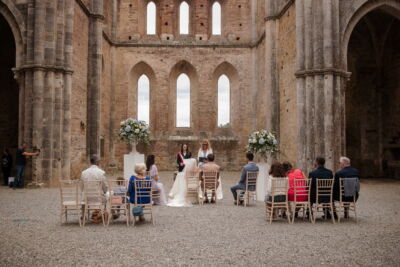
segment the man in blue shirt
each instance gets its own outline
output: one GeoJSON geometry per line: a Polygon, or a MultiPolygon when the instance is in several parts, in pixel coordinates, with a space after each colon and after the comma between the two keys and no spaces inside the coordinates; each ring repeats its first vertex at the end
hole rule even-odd
{"type": "Polygon", "coordinates": [[[239,183],[231,187],[231,191],[233,195],[234,199],[234,203],[236,206],[237,200],[237,190],[245,190],[247,176],[247,172],[252,171],[259,171],[259,169],[257,165],[253,162],[254,157],[253,153],[249,152],[247,152],[246,155],[247,161],[248,159],[248,164],[243,167],[241,177],[239,183]]]}

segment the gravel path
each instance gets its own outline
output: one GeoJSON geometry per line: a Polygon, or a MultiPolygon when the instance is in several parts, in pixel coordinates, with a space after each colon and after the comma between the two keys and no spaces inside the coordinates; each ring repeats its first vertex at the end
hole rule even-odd
{"type": "MultiPolygon", "coordinates": [[[[331,221],[319,221],[314,225],[306,221],[296,221],[294,225],[290,225],[286,222],[273,222],[271,226],[266,222],[263,202],[246,208],[233,206],[229,187],[238,180],[239,173],[223,173],[224,200],[215,205],[209,204],[187,208],[155,207],[156,226],[147,223],[127,228],[123,221],[106,226],[90,224],[83,228],[78,227],[77,220],[67,224],[59,225],[59,189],[29,189],[11,190],[5,187],[0,187],[0,266],[69,266],[73,265],[86,266],[137,266],[141,265],[196,266],[207,265],[218,266],[273,265],[292,266],[296,265],[377,266],[400,266],[400,204],[400,181],[367,180],[362,182],[361,195],[358,203],[359,219],[358,224],[352,220],[333,225],[331,221]]],[[[169,190],[172,183],[172,172],[161,173],[161,180],[169,190]]]]}

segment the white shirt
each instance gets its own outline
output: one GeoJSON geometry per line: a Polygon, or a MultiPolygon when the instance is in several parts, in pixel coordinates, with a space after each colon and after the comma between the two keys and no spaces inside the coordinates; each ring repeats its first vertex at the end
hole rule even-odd
{"type": "Polygon", "coordinates": [[[106,181],[105,171],[100,168],[96,165],[92,165],[81,173],[81,187],[83,190],[83,182],[88,181],[101,181],[102,183],[102,188],[104,193],[107,193],[108,189],[107,180],[106,181]]]}

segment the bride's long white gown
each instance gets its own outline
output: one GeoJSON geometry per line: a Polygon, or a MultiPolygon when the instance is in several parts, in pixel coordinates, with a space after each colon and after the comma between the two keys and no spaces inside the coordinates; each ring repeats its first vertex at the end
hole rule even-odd
{"type": "MultiPolygon", "coordinates": [[[[167,206],[178,207],[191,207],[192,203],[195,199],[186,199],[187,187],[187,182],[185,176],[186,172],[191,172],[195,170],[197,165],[197,160],[192,158],[190,159],[184,159],[185,167],[181,173],[180,171],[177,175],[173,185],[168,195],[168,201],[167,206]]],[[[217,199],[222,199],[222,185],[220,180],[220,185],[217,189],[217,199]]]]}

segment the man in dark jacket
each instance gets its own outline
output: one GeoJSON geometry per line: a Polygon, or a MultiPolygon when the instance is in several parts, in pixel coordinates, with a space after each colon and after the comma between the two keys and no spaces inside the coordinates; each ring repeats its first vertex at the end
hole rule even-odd
{"type": "MultiPolygon", "coordinates": [[[[335,174],[335,180],[334,185],[333,196],[334,200],[339,201],[340,199],[340,178],[359,178],[360,175],[358,170],[350,165],[350,159],[346,157],[340,157],[340,164],[341,170],[337,171],[335,174]]],[[[345,198],[342,200],[347,201],[352,201],[352,197],[348,197],[350,198],[345,198]]],[[[358,198],[358,192],[356,192],[356,201],[358,198]]]]}
{"type": "MultiPolygon", "coordinates": [[[[316,203],[316,191],[317,179],[333,179],[333,172],[330,170],[324,167],[325,161],[326,160],[322,157],[317,157],[314,162],[314,165],[315,169],[311,172],[309,174],[309,178],[312,179],[310,197],[310,202],[312,203],[316,203]]],[[[329,202],[329,199],[325,199],[319,198],[319,203],[329,202]]]]}

